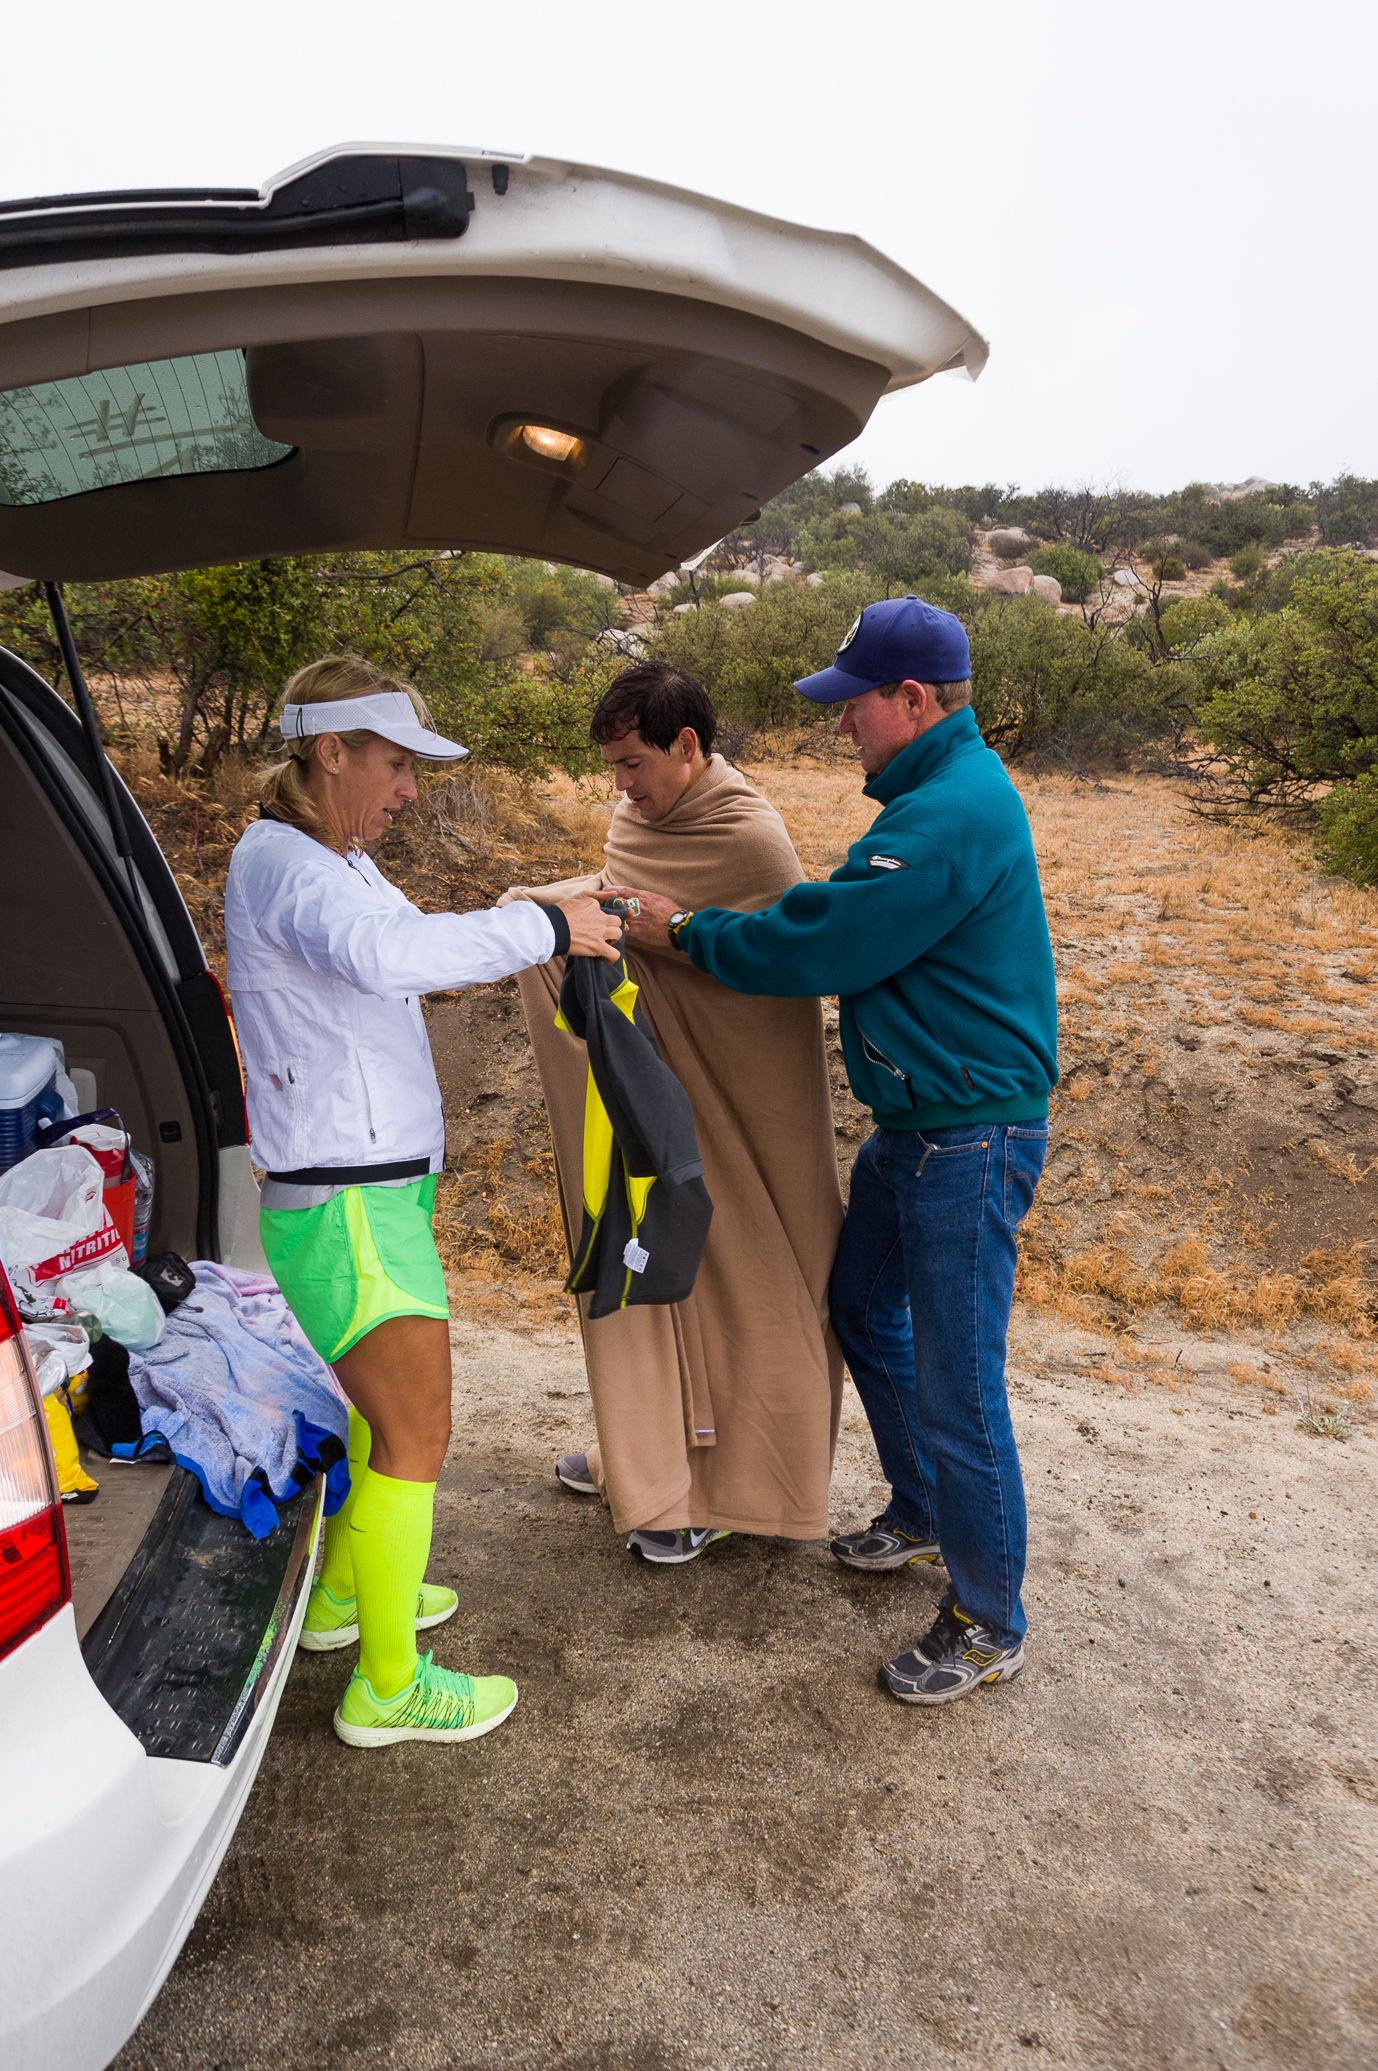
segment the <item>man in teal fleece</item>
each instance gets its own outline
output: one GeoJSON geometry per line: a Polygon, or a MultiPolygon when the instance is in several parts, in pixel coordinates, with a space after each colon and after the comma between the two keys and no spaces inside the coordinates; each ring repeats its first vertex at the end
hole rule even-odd
{"type": "Polygon", "coordinates": [[[932,1706],[1017,1674],[1024,1667],[1026,1508],[1003,1371],[1020,1223],[1029,1208],[1046,1152],[1049,1095],[1057,1080],[1055,987],[1050,943],[1027,814],[998,757],[984,745],[970,708],[970,653],[961,621],[910,596],[869,605],[847,633],[833,666],[795,685],[807,699],[842,705],[839,730],[854,739],[879,816],[828,882],[800,884],[763,912],[678,911],[669,900],[641,893],[630,936],[642,946],[675,948],[731,989],[758,995],[838,995],[843,1050],[854,1094],[871,1108],[877,1128],[859,1152],[830,1292],[831,1316],[870,1422],[892,1498],[868,1529],[836,1539],[831,1550],[845,1565],[875,1571],[943,1561],[950,1580],[929,1633],[880,1668],[881,1680],[901,1701],[932,1706]]]}

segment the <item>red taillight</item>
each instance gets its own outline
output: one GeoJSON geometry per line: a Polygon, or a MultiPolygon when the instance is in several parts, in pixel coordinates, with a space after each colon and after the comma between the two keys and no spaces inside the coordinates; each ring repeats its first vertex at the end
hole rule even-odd
{"type": "Polygon", "coordinates": [[[5,1275],[0,1269],[0,1659],[5,1656],[53,1616],[71,1596],[67,1551],[48,1435],[32,1365],[5,1275]]]}

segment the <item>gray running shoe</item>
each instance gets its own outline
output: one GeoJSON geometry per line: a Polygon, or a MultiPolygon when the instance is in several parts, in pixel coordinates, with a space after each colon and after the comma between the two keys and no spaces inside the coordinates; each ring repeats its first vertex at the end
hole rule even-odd
{"type": "Polygon", "coordinates": [[[628,1541],[628,1550],[645,1561],[655,1564],[684,1564],[695,1559],[710,1545],[731,1536],[730,1530],[711,1528],[682,1528],[670,1531],[637,1530],[632,1532],[628,1541]]]}
{"type": "Polygon", "coordinates": [[[831,1553],[843,1564],[860,1570],[881,1571],[893,1570],[921,1562],[937,1564],[941,1556],[938,1540],[918,1540],[888,1523],[883,1515],[874,1519],[866,1530],[834,1538],[830,1544],[831,1553]]]}
{"type": "Polygon", "coordinates": [[[983,1684],[1017,1677],[1026,1663],[1022,1643],[1013,1648],[1002,1648],[995,1642],[990,1628],[980,1621],[968,1617],[955,1607],[943,1607],[926,1636],[913,1647],[883,1664],[878,1674],[882,1684],[902,1703],[936,1705],[958,1699],[983,1684]]]}
{"type": "Polygon", "coordinates": [[[569,1453],[557,1458],[555,1465],[556,1478],[566,1487],[576,1492],[595,1496],[599,1494],[598,1486],[589,1468],[587,1453],[569,1453]]]}

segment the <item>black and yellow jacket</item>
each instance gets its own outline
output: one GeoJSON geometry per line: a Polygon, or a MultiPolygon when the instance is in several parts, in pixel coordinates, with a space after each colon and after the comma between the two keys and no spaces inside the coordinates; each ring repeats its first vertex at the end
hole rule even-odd
{"type": "Polygon", "coordinates": [[[566,1292],[593,1294],[589,1314],[595,1319],[632,1305],[669,1304],[685,1299],[693,1288],[712,1214],[688,1095],[661,1059],[655,1040],[636,1010],[638,990],[621,958],[617,964],[575,955],[567,963],[555,1025],[586,1042],[589,1061],[583,1148],[583,1223],[566,1292]]]}

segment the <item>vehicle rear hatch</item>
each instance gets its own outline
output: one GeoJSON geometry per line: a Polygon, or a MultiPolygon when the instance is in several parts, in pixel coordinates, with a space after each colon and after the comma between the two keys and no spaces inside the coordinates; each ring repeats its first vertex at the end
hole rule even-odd
{"type": "Polygon", "coordinates": [[[946,369],[980,370],[986,347],[964,318],[858,238],[804,229],[639,179],[581,166],[477,153],[345,147],[285,172],[261,191],[79,196],[0,205],[0,527],[0,569],[57,580],[108,578],[251,558],[350,548],[490,549],[574,563],[641,585],[728,533],[766,499],[858,436],[881,394],[946,369]]]}

